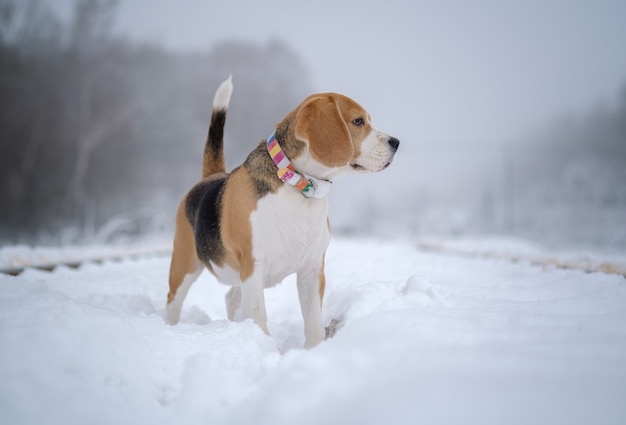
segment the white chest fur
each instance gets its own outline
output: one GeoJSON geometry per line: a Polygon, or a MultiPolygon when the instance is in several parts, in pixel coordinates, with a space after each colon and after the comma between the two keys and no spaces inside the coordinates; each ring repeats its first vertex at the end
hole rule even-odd
{"type": "MultiPolygon", "coordinates": [[[[319,267],[330,239],[330,234],[327,221],[328,205],[328,198],[305,198],[297,189],[285,184],[278,192],[263,197],[257,204],[257,209],[250,214],[252,233],[252,256],[254,260],[255,274],[262,273],[261,279],[267,288],[279,283],[287,276],[309,267],[319,267]]],[[[241,281],[238,272],[227,266],[223,267],[212,264],[213,271],[221,282],[231,285],[241,285],[241,281]]]]}
{"type": "Polygon", "coordinates": [[[253,256],[255,260],[255,266],[262,266],[266,274],[266,287],[272,286],[282,281],[285,277],[306,267],[320,264],[330,238],[327,221],[328,201],[325,197],[320,199],[312,198],[306,199],[299,191],[285,184],[277,193],[268,195],[260,200],[250,218],[252,226],[253,244],[253,256]]]}

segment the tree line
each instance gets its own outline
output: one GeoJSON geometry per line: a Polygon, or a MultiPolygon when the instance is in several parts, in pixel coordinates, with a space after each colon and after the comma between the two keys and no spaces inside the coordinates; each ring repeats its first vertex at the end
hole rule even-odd
{"type": "Polygon", "coordinates": [[[258,44],[226,40],[203,51],[190,53],[168,51],[160,46],[132,43],[112,33],[116,6],[114,0],[77,0],[71,22],[63,23],[40,1],[0,0],[0,243],[34,241],[45,237],[51,242],[76,242],[95,239],[105,242],[116,238],[169,227],[179,199],[200,176],[203,149],[214,91],[222,80],[232,74],[235,85],[226,131],[226,156],[231,165],[240,163],[253,146],[270,133],[277,122],[310,92],[310,77],[297,54],[281,41],[258,44]]]}
{"type": "Polygon", "coordinates": [[[504,184],[506,191],[503,202],[509,217],[506,221],[505,232],[535,239],[547,244],[578,246],[592,246],[605,251],[626,250],[626,84],[621,89],[613,101],[600,103],[584,112],[562,116],[546,128],[526,137],[524,142],[505,152],[504,184]]]}

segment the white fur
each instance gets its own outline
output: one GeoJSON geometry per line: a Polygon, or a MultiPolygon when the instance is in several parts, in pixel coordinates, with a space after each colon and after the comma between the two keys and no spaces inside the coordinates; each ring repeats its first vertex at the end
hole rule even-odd
{"type": "Polygon", "coordinates": [[[226,294],[225,297],[228,319],[231,320],[236,320],[236,314],[240,311],[241,299],[241,284],[236,286],[232,286],[226,294]]]}
{"type": "Polygon", "coordinates": [[[328,205],[327,198],[317,199],[305,199],[297,189],[286,184],[275,193],[267,195],[258,202],[256,210],[251,214],[253,256],[255,263],[254,273],[245,281],[241,282],[236,272],[228,267],[213,269],[221,282],[233,285],[226,295],[226,301],[229,318],[238,320],[251,318],[268,334],[264,294],[264,289],[276,285],[289,275],[297,273],[298,292],[305,326],[306,347],[311,347],[322,341],[324,336],[321,310],[322,304],[319,285],[319,281],[324,255],[330,239],[327,218],[328,205]]]}
{"type": "Polygon", "coordinates": [[[215,275],[220,282],[226,284],[231,285],[241,285],[240,273],[227,266],[222,267],[218,266],[211,261],[211,267],[215,275]]]}
{"type": "Polygon", "coordinates": [[[166,312],[168,320],[171,325],[175,325],[179,322],[181,313],[182,305],[192,284],[195,282],[204,269],[204,265],[199,266],[195,272],[185,275],[185,276],[181,285],[177,290],[173,300],[166,305],[166,312]]]}
{"type": "Polygon", "coordinates": [[[389,137],[390,136],[373,127],[371,131],[361,144],[361,150],[360,155],[352,162],[364,168],[360,171],[369,172],[374,172],[383,170],[393,159],[395,151],[389,143],[389,137]]]}
{"type": "Polygon", "coordinates": [[[332,181],[339,175],[348,171],[347,165],[342,167],[330,167],[315,160],[307,150],[304,150],[297,158],[293,158],[292,162],[295,168],[299,171],[317,179],[322,180],[332,181]]]}
{"type": "MultiPolygon", "coordinates": [[[[285,184],[277,193],[268,195],[259,201],[256,211],[251,214],[253,241],[253,255],[255,259],[255,271],[251,280],[263,280],[263,287],[269,287],[281,282],[286,276],[297,272],[298,291],[305,327],[305,347],[312,347],[323,340],[324,334],[321,311],[322,307],[319,284],[319,279],[324,257],[330,238],[330,234],[327,222],[328,202],[327,198],[315,199],[305,199],[299,191],[285,184]]],[[[252,305],[263,305],[258,318],[262,319],[265,309],[262,297],[255,288],[246,288],[246,282],[242,287],[242,309],[247,298],[253,298],[252,305]]]]}
{"type": "Polygon", "coordinates": [[[218,88],[215,94],[213,102],[213,109],[220,110],[224,110],[228,108],[232,92],[233,91],[232,76],[229,76],[229,78],[222,82],[218,88]]]}
{"type": "Polygon", "coordinates": [[[314,199],[305,199],[298,190],[288,185],[284,185],[275,194],[270,194],[259,200],[257,208],[251,215],[253,246],[253,256],[255,260],[255,268],[265,268],[265,287],[270,287],[280,282],[287,276],[319,262],[325,251],[329,241],[329,230],[327,224],[328,198],[314,199]]]}

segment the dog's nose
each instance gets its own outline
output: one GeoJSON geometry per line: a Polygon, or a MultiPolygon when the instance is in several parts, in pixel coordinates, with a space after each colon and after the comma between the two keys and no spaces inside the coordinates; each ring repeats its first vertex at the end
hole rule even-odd
{"type": "Polygon", "coordinates": [[[395,151],[398,149],[400,142],[397,138],[393,137],[390,137],[388,140],[389,145],[391,146],[394,151],[395,151]]]}

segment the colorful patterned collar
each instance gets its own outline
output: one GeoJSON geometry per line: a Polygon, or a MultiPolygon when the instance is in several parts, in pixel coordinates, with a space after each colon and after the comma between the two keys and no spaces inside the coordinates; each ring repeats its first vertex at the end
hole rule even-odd
{"type": "Polygon", "coordinates": [[[267,140],[266,146],[270,156],[277,167],[277,175],[280,180],[293,186],[297,189],[307,198],[322,198],[326,196],[330,190],[332,182],[315,178],[299,172],[295,168],[291,162],[284,153],[275,137],[275,133],[273,133],[267,140]]]}

